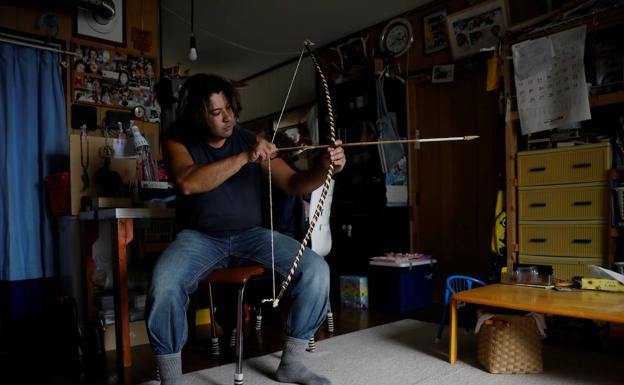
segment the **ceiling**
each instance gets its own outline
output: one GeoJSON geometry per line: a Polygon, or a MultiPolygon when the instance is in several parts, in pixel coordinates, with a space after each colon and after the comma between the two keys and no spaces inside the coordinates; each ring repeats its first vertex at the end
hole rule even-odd
{"type": "Polygon", "coordinates": [[[192,63],[188,58],[190,45],[191,15],[191,0],[161,0],[162,52],[163,67],[169,67],[179,63],[189,67],[193,73],[198,72],[216,73],[233,80],[241,80],[298,56],[304,40],[309,39],[320,47],[356,32],[419,7],[432,0],[247,0],[224,0],[194,1],[194,28],[197,44],[198,60],[192,63]]]}

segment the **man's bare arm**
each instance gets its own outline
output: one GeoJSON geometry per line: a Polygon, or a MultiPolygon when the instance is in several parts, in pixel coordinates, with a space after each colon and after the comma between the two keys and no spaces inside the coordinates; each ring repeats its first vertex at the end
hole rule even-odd
{"type": "Polygon", "coordinates": [[[238,154],[210,164],[199,165],[195,164],[186,147],[182,144],[176,141],[170,139],[165,142],[165,148],[167,155],[167,162],[174,185],[184,195],[207,192],[212,190],[217,187],[240,170],[243,166],[249,162],[249,154],[245,152],[238,154]]]}

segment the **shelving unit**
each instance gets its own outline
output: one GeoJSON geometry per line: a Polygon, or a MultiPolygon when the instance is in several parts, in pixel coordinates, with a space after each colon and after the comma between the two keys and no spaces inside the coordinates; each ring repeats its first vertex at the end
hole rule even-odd
{"type": "MultiPolygon", "coordinates": [[[[515,95],[513,64],[510,60],[506,60],[503,67],[504,87],[504,95],[509,113],[505,125],[506,166],[507,218],[507,264],[509,268],[515,263],[522,262],[519,257],[521,252],[519,243],[519,187],[517,167],[520,137],[520,122],[518,112],[511,109],[515,95]]],[[[618,8],[611,11],[560,24],[551,28],[542,29],[535,32],[521,33],[539,23],[545,22],[548,18],[540,17],[511,28],[511,32],[517,37],[508,37],[503,43],[503,55],[507,58],[511,58],[511,45],[525,40],[538,38],[585,24],[589,33],[617,26],[624,25],[624,9],[618,8]]],[[[607,250],[601,258],[606,266],[610,266],[616,257],[616,252],[619,238],[624,236],[624,229],[612,227],[610,217],[613,212],[611,187],[612,181],[624,178],[624,166],[609,171],[609,175],[604,177],[608,182],[606,201],[608,213],[605,213],[605,230],[604,238],[607,244],[607,250]]],[[[593,108],[620,104],[624,104],[624,89],[602,94],[590,95],[589,102],[593,114],[601,114],[593,108]]],[[[551,15],[556,16],[562,12],[556,12],[551,15]]]]}

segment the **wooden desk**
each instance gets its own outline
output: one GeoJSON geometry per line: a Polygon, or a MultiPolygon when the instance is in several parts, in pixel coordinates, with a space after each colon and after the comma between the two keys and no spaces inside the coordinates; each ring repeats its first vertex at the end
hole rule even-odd
{"type": "Polygon", "coordinates": [[[455,293],[452,297],[450,305],[451,321],[451,334],[449,350],[449,361],[452,365],[457,359],[457,301],[495,307],[547,314],[614,322],[624,323],[624,294],[598,291],[580,290],[567,292],[503,284],[492,284],[465,291],[455,293]]]}
{"type": "Polygon", "coordinates": [[[132,363],[129,329],[127,258],[127,246],[132,241],[134,234],[134,228],[133,223],[134,219],[152,219],[173,218],[176,210],[167,208],[156,209],[146,208],[111,208],[79,213],[79,218],[83,224],[85,285],[87,302],[86,307],[88,321],[92,323],[95,319],[93,272],[94,268],[93,255],[93,245],[99,236],[99,221],[111,221],[114,225],[112,231],[113,250],[117,254],[113,256],[113,281],[117,368],[120,379],[125,368],[130,367],[132,363]]]}

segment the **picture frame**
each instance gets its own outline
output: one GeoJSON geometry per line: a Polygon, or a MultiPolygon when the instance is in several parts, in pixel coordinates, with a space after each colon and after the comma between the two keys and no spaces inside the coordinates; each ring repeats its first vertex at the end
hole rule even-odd
{"type": "Polygon", "coordinates": [[[76,19],[74,25],[74,36],[85,39],[92,40],[105,44],[119,46],[125,46],[126,42],[126,0],[112,0],[115,6],[115,16],[110,19],[105,21],[96,18],[92,11],[82,8],[78,8],[76,12],[76,19]]]}
{"type": "Polygon", "coordinates": [[[478,53],[483,48],[495,47],[498,43],[500,38],[507,29],[510,23],[508,9],[506,0],[491,0],[473,6],[447,16],[446,23],[451,50],[453,59],[455,60],[478,53]]]}
{"type": "Polygon", "coordinates": [[[423,35],[423,46],[424,54],[426,55],[448,48],[449,44],[445,25],[447,13],[447,9],[442,9],[422,17],[423,35]]]}
{"type": "Polygon", "coordinates": [[[433,66],[432,73],[432,77],[431,79],[432,83],[448,83],[454,81],[454,64],[449,64],[445,65],[439,65],[433,66]]]}

